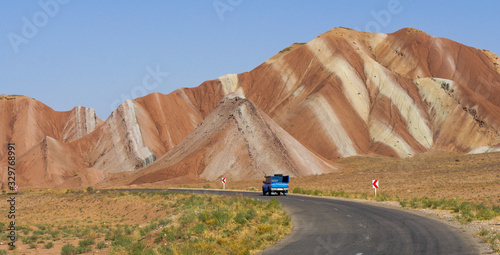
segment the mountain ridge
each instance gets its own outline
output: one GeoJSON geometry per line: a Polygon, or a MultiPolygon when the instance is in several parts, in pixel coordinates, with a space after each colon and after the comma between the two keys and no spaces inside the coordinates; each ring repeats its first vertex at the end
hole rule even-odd
{"type": "MultiPolygon", "coordinates": [[[[237,92],[250,101],[287,133],[314,154],[330,162],[343,157],[374,154],[395,157],[410,157],[430,150],[462,152],[494,150],[500,143],[500,87],[499,58],[493,52],[477,49],[443,38],[435,37],[416,29],[404,28],[390,34],[361,32],[343,28],[335,28],[320,35],[309,42],[292,44],[249,72],[225,75],[205,82],[194,88],[180,88],[169,94],[154,93],[122,103],[105,121],[100,120],[90,108],[75,107],[70,113],[56,114],[47,107],[23,97],[0,96],[2,125],[0,139],[4,142],[17,141],[21,156],[47,136],[69,144],[75,154],[80,155],[85,168],[95,168],[106,173],[134,172],[149,165],[173,149],[194,131],[226,95],[237,92]],[[22,126],[29,127],[24,132],[22,126]]],[[[188,180],[194,180],[200,176],[192,175],[188,180]]],[[[5,154],[0,154],[0,158],[5,162],[5,154]]]]}

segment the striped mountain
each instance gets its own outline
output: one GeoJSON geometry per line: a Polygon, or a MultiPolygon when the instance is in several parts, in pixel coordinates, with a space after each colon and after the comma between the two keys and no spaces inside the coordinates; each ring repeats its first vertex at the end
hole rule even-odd
{"type": "MultiPolygon", "coordinates": [[[[156,93],[125,102],[104,122],[97,119],[91,109],[79,107],[65,113],[54,112],[35,100],[24,97],[3,96],[0,101],[2,122],[0,139],[5,143],[15,140],[19,147],[19,153],[27,163],[31,160],[27,152],[38,144],[63,143],[66,151],[70,151],[82,161],[76,166],[67,166],[65,162],[45,160],[46,164],[28,171],[47,171],[51,166],[55,169],[92,169],[100,171],[107,176],[117,173],[135,171],[142,168],[174,149],[215,109],[218,102],[232,92],[240,93],[313,154],[330,161],[349,156],[375,154],[394,157],[408,157],[428,151],[476,152],[497,150],[500,144],[500,60],[494,53],[474,48],[443,38],[435,37],[415,29],[407,28],[389,34],[360,32],[344,28],[335,28],[306,43],[294,43],[248,73],[226,75],[193,88],[181,88],[168,95],[156,93]]],[[[38,146],[46,153],[56,146],[38,146]]],[[[35,185],[57,185],[61,184],[45,181],[35,185]]],[[[5,151],[0,151],[1,162],[6,163],[5,151]]],[[[203,169],[186,169],[186,174],[190,171],[201,173],[203,169]]],[[[186,160],[185,165],[197,166],[186,160]]],[[[221,169],[221,174],[228,169],[221,169]]]]}

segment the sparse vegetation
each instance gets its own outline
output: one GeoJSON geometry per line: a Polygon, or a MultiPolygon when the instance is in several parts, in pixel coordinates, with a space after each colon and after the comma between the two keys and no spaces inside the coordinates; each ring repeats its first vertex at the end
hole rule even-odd
{"type": "Polygon", "coordinates": [[[495,252],[500,253],[500,233],[496,231],[490,231],[486,229],[482,229],[478,234],[478,235],[483,241],[484,242],[490,245],[490,246],[495,252]]]}
{"type": "Polygon", "coordinates": [[[342,28],[348,30],[353,30],[353,29],[346,27],[341,26],[338,28],[342,28]]]}
{"type": "Polygon", "coordinates": [[[75,246],[71,244],[66,244],[68,245],[63,246],[61,251],[61,255],[71,255],[76,254],[76,248],[75,246]]]}
{"type": "Polygon", "coordinates": [[[103,249],[107,247],[107,244],[103,241],[98,243],[97,244],[97,249],[103,249]]]}
{"type": "Polygon", "coordinates": [[[196,195],[187,193],[153,192],[132,191],[84,192],[65,191],[44,191],[24,192],[23,197],[24,224],[18,227],[19,243],[29,253],[28,247],[34,250],[39,245],[46,249],[51,249],[58,244],[63,244],[60,254],[80,254],[98,250],[102,252],[115,254],[241,254],[255,253],[276,242],[291,231],[291,218],[282,211],[280,203],[275,199],[268,202],[237,196],[196,195]]]}
{"type": "Polygon", "coordinates": [[[279,52],[279,53],[283,53],[291,50],[291,49],[290,45],[289,47],[287,47],[279,52]]]}
{"type": "Polygon", "coordinates": [[[450,210],[457,214],[456,218],[459,222],[463,223],[467,223],[476,220],[489,220],[494,218],[500,215],[500,206],[486,206],[483,204],[477,204],[470,202],[463,202],[457,199],[433,199],[426,197],[422,197],[420,198],[405,199],[399,200],[401,207],[418,208],[441,209],[446,210],[450,210]]]}
{"type": "Polygon", "coordinates": [[[51,249],[53,247],[53,243],[51,242],[49,242],[45,244],[44,247],[46,249],[51,249]]]}
{"type": "Polygon", "coordinates": [[[89,193],[94,193],[94,191],[93,187],[89,186],[86,188],[86,191],[89,193]]]}

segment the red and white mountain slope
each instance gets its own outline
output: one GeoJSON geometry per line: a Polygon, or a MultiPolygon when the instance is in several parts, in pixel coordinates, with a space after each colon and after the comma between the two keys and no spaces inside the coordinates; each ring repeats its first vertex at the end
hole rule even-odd
{"type": "MultiPolygon", "coordinates": [[[[63,144],[62,157],[78,157],[71,163],[64,160],[48,161],[45,169],[51,169],[51,164],[61,164],[61,169],[90,168],[109,173],[134,172],[161,158],[172,157],[175,151],[177,163],[157,162],[140,172],[174,168],[173,173],[162,172],[166,176],[193,175],[190,180],[201,178],[211,179],[224,173],[209,171],[211,164],[217,165],[218,159],[206,155],[222,155],[214,151],[194,152],[183,139],[195,136],[190,134],[227,94],[238,91],[305,148],[322,159],[329,160],[356,155],[376,154],[395,157],[408,157],[427,151],[481,152],[498,149],[500,142],[500,59],[492,52],[477,49],[446,39],[432,36],[416,29],[406,28],[389,34],[360,32],[343,28],[335,28],[306,43],[293,44],[249,72],[225,75],[215,80],[207,81],[194,88],[181,88],[168,95],[155,93],[133,100],[125,101],[106,121],[100,122],[91,109],[78,107],[69,112],[55,112],[39,102],[25,97],[11,96],[0,96],[0,139],[4,144],[15,140],[19,155],[29,165],[27,152],[41,143],[63,144]],[[193,163],[188,155],[205,155],[200,164],[193,163]]],[[[252,160],[239,158],[227,158],[242,170],[234,176],[253,176],[248,163],[252,160]]],[[[137,179],[136,183],[162,180],[166,178],[150,176],[137,179]]],[[[0,151],[1,162],[6,163],[5,151],[0,151]]],[[[25,175],[36,169],[23,169],[25,175]]],[[[49,150],[58,146],[45,146],[49,150]]],[[[226,131],[222,136],[229,135],[230,131],[226,131]]],[[[269,143],[261,138],[260,143],[269,143]]],[[[298,171],[297,174],[312,174],[298,171]]]]}
{"type": "Polygon", "coordinates": [[[86,136],[103,123],[96,115],[93,109],[78,106],[67,112],[57,112],[45,105],[29,97],[0,95],[0,143],[4,145],[5,150],[0,150],[0,165],[1,169],[0,181],[3,189],[7,188],[7,143],[15,142],[16,164],[16,183],[20,186],[42,187],[51,186],[63,186],[70,181],[75,184],[84,186],[102,181],[107,173],[91,168],[82,158],[78,151],[69,143],[86,136]]]}
{"type": "Polygon", "coordinates": [[[110,180],[110,183],[125,185],[129,184],[160,183],[175,181],[179,179],[193,179],[216,180],[222,176],[235,180],[258,178],[275,173],[287,174],[293,176],[300,176],[318,174],[329,172],[335,169],[332,165],[306,148],[285,131],[250,101],[237,92],[226,95],[223,99],[198,127],[175,147],[150,165],[130,174],[130,176],[119,181],[110,180]]]}

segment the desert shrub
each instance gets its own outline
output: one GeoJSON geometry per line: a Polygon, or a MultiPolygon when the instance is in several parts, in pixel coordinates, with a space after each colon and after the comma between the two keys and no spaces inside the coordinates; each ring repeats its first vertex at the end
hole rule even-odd
{"type": "Polygon", "coordinates": [[[262,224],[257,227],[257,233],[261,235],[269,232],[272,230],[272,225],[268,224],[262,224]]]}
{"type": "Polygon", "coordinates": [[[319,196],[323,194],[323,192],[319,190],[314,190],[313,195],[319,196]]]}
{"type": "Polygon", "coordinates": [[[378,201],[388,201],[393,200],[390,196],[384,193],[381,193],[375,197],[375,200],[378,201]]]}
{"type": "Polygon", "coordinates": [[[198,215],[198,219],[203,222],[206,223],[211,219],[212,219],[212,215],[207,211],[203,211],[199,214],[198,215]]]}
{"type": "Polygon", "coordinates": [[[84,247],[88,246],[93,245],[95,244],[95,240],[93,239],[88,238],[90,239],[86,239],[79,242],[79,246],[84,247]]]}
{"type": "Polygon", "coordinates": [[[61,251],[61,255],[72,255],[76,254],[76,247],[71,244],[66,244],[68,245],[63,246],[61,251]]]}
{"type": "Polygon", "coordinates": [[[206,226],[204,224],[198,223],[200,224],[195,225],[193,228],[194,233],[199,234],[201,234],[206,230],[206,226]]]}
{"type": "Polygon", "coordinates": [[[244,213],[240,212],[239,213],[238,212],[234,218],[234,221],[238,223],[239,224],[244,224],[248,221],[247,220],[245,217],[244,213]]]}
{"type": "Polygon", "coordinates": [[[151,222],[150,224],[140,230],[140,232],[141,236],[145,236],[157,228],[158,224],[154,222],[151,222]]]}
{"type": "Polygon", "coordinates": [[[488,229],[484,229],[484,227],[478,234],[481,239],[482,239],[484,243],[489,244],[493,251],[498,252],[496,253],[500,252],[500,233],[495,231],[489,231],[488,229]]]}
{"type": "Polygon", "coordinates": [[[281,225],[284,226],[290,226],[291,222],[291,217],[287,214],[282,220],[281,225]]]}
{"type": "Polygon", "coordinates": [[[98,243],[97,244],[97,249],[103,249],[107,247],[107,244],[103,241],[98,243]]]}
{"type": "Polygon", "coordinates": [[[304,194],[304,190],[302,188],[296,187],[292,190],[292,193],[300,194],[304,194]]]}
{"type": "Polygon", "coordinates": [[[211,213],[213,217],[216,221],[216,225],[218,226],[222,226],[228,222],[230,218],[229,214],[226,209],[221,209],[219,208],[211,213]]]}
{"type": "Polygon", "coordinates": [[[268,209],[272,209],[276,210],[277,209],[282,209],[280,208],[280,204],[279,202],[276,198],[272,198],[268,203],[265,208],[268,209]]]}

